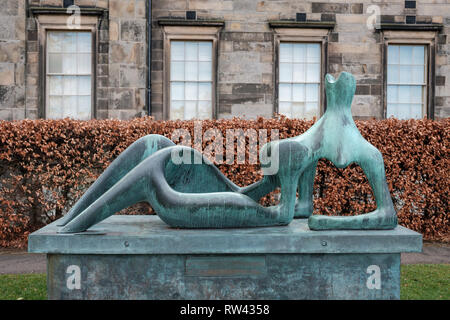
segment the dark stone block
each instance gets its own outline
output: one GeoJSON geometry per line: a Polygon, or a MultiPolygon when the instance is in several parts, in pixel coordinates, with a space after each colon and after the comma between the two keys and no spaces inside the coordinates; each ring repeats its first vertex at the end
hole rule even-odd
{"type": "Polygon", "coordinates": [[[336,15],[333,13],[322,13],[321,16],[321,21],[330,21],[335,22],[336,20],[336,15]]]}
{"type": "Polygon", "coordinates": [[[350,10],[352,14],[363,14],[363,4],[361,3],[354,3],[356,4],[351,4],[351,6],[350,10]]]}
{"type": "Polygon", "coordinates": [[[406,16],[406,24],[415,24],[416,22],[416,16],[406,16]]]}
{"type": "Polygon", "coordinates": [[[105,42],[101,42],[103,43],[99,43],[99,46],[98,51],[100,54],[104,54],[109,52],[109,43],[105,42]]]}
{"type": "Polygon", "coordinates": [[[32,41],[37,41],[38,39],[38,37],[37,30],[28,30],[27,33],[27,40],[32,41]]]}
{"type": "Polygon", "coordinates": [[[152,40],[152,49],[163,49],[163,40],[152,40]]]}
{"type": "Polygon", "coordinates": [[[306,13],[296,13],[296,21],[298,22],[302,22],[306,21],[306,13]]]}
{"type": "Polygon", "coordinates": [[[445,86],[445,82],[446,78],[445,76],[436,76],[435,82],[436,86],[445,86]]]}
{"type": "Polygon", "coordinates": [[[241,104],[251,102],[257,103],[259,102],[263,103],[264,101],[264,94],[221,94],[219,97],[219,101],[220,105],[225,104],[233,105],[234,104],[241,104]]]}
{"type": "Polygon", "coordinates": [[[196,20],[197,18],[197,16],[196,11],[186,11],[186,19],[189,20],[196,20]]]}
{"type": "Polygon", "coordinates": [[[447,40],[447,35],[438,35],[438,44],[446,44],[447,40]]]}
{"type": "Polygon", "coordinates": [[[349,9],[349,4],[343,3],[312,3],[312,13],[323,13],[327,12],[338,13],[348,13],[349,9]]]}
{"type": "Polygon", "coordinates": [[[381,21],[381,23],[394,23],[395,21],[395,15],[381,15],[380,19],[381,21]]]}
{"type": "Polygon", "coordinates": [[[74,0],[64,0],[63,3],[63,7],[66,8],[71,6],[74,5],[74,0]]]}
{"type": "Polygon", "coordinates": [[[368,85],[357,85],[355,95],[370,95],[370,86],[368,85]]]}
{"type": "Polygon", "coordinates": [[[334,32],[330,34],[329,38],[329,42],[338,42],[339,40],[339,34],[335,32],[334,32]]]}
{"type": "Polygon", "coordinates": [[[255,94],[263,94],[267,93],[271,91],[271,87],[267,84],[258,84],[247,83],[243,84],[234,84],[232,89],[232,93],[235,94],[248,94],[246,93],[255,94]]]}
{"type": "Polygon", "coordinates": [[[107,110],[108,108],[108,99],[100,99],[100,97],[97,101],[97,109],[100,110],[107,110]]]}
{"type": "Polygon", "coordinates": [[[371,87],[370,94],[373,95],[381,95],[381,85],[377,84],[369,86],[371,87]]]}
{"type": "Polygon", "coordinates": [[[342,64],[342,55],[340,54],[336,55],[332,54],[334,55],[329,55],[328,59],[329,63],[334,64],[342,64]]]}
{"type": "Polygon", "coordinates": [[[435,97],[435,106],[444,106],[445,101],[444,98],[445,97],[435,97]]]}
{"type": "Polygon", "coordinates": [[[405,8],[411,9],[415,9],[416,7],[416,1],[407,1],[409,0],[405,1],[405,8]]]}
{"type": "Polygon", "coordinates": [[[151,67],[153,71],[163,70],[163,61],[152,61],[151,63],[151,67]]]}

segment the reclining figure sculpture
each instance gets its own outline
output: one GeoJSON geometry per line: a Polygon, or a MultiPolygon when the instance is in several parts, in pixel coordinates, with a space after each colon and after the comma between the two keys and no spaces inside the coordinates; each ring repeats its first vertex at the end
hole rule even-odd
{"type": "Polygon", "coordinates": [[[273,152],[278,152],[279,170],[274,174],[267,171],[267,165],[262,165],[263,179],[247,187],[240,188],[223,175],[211,162],[204,158],[201,164],[173,163],[171,155],[190,151],[192,156],[203,157],[198,151],[187,147],[175,145],[171,140],[159,135],[150,135],[140,138],[118,156],[68,213],[59,222],[61,233],[74,233],[81,232],[121,210],[139,202],[148,202],[163,221],[172,227],[185,228],[222,228],[288,225],[295,218],[309,218],[308,225],[311,230],[374,229],[394,229],[397,224],[397,217],[387,185],[382,155],[377,149],[362,137],[353,120],[351,113],[351,105],[357,83],[351,74],[343,72],[336,81],[329,73],[325,78],[327,109],[323,116],[308,130],[300,136],[270,142],[263,146],[259,155],[266,157],[273,152]],[[353,162],[359,164],[366,175],[374,193],[377,209],[369,213],[353,216],[335,216],[313,215],[313,183],[318,159],[329,159],[337,168],[344,168],[353,162]],[[270,207],[262,207],[257,200],[278,187],[282,190],[280,204],[270,207]],[[299,193],[298,200],[296,195],[297,189],[299,193]]]}

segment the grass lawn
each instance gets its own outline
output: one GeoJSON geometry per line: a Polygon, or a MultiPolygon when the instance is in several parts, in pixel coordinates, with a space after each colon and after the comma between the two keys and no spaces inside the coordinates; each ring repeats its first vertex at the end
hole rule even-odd
{"type": "MultiPolygon", "coordinates": [[[[401,300],[450,300],[450,264],[441,264],[439,265],[402,265],[401,272],[401,300]]],[[[0,300],[15,300],[19,299],[30,300],[39,300],[46,299],[46,274],[27,274],[25,275],[0,275],[0,300]]]]}

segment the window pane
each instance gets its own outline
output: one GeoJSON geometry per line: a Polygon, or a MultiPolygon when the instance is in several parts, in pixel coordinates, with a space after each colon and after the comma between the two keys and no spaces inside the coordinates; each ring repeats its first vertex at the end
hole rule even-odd
{"type": "Polygon", "coordinates": [[[78,74],[90,74],[91,72],[91,54],[79,54],[78,56],[78,60],[77,64],[78,68],[78,74]]]}
{"type": "Polygon", "coordinates": [[[409,118],[417,119],[421,119],[422,117],[422,112],[423,114],[422,108],[422,104],[412,104],[411,103],[409,111],[410,110],[409,118]]]}
{"type": "Polygon", "coordinates": [[[174,81],[183,81],[184,79],[185,70],[184,69],[184,62],[172,62],[171,65],[171,71],[170,69],[171,76],[171,80],[174,81]]]}
{"type": "Polygon", "coordinates": [[[306,71],[305,68],[305,64],[301,63],[295,63],[297,64],[293,64],[293,82],[302,83],[306,82],[305,81],[305,75],[306,71]]]}
{"type": "Polygon", "coordinates": [[[90,33],[84,32],[81,32],[77,33],[77,42],[78,52],[81,53],[91,53],[92,51],[92,38],[90,33]]]}
{"type": "Polygon", "coordinates": [[[424,57],[425,47],[423,46],[414,46],[413,49],[413,63],[417,65],[424,65],[425,61],[424,57]]]}
{"type": "Polygon", "coordinates": [[[201,119],[208,119],[212,118],[212,108],[211,101],[199,101],[198,104],[198,118],[201,119]]]}
{"type": "Polygon", "coordinates": [[[77,73],[77,56],[73,54],[64,54],[63,57],[63,73],[68,74],[73,74],[77,73]]]}
{"type": "Polygon", "coordinates": [[[82,96],[78,97],[78,106],[77,119],[84,120],[89,120],[91,117],[91,96],[82,96]]]}
{"type": "Polygon", "coordinates": [[[388,47],[388,64],[398,64],[399,62],[399,46],[391,45],[389,46],[388,47]]]}
{"type": "Polygon", "coordinates": [[[410,101],[411,91],[411,87],[409,86],[399,86],[399,97],[398,102],[401,103],[409,103],[410,101]]]}
{"type": "Polygon", "coordinates": [[[184,88],[184,83],[180,82],[173,82],[171,86],[171,99],[174,100],[183,100],[185,99],[184,88]]]}
{"type": "Polygon", "coordinates": [[[186,100],[198,100],[198,84],[194,82],[187,82],[186,84],[186,88],[185,92],[186,100]]]}
{"type": "Polygon", "coordinates": [[[308,102],[306,103],[305,112],[305,118],[310,120],[314,117],[318,118],[319,114],[319,107],[318,102],[308,102]]]}
{"type": "Polygon", "coordinates": [[[211,66],[211,62],[200,62],[199,65],[199,81],[211,81],[212,79],[212,73],[211,66]]]}
{"type": "Polygon", "coordinates": [[[183,101],[173,101],[171,102],[170,111],[170,119],[175,120],[180,119],[180,120],[184,119],[184,106],[185,102],[183,101]]]}
{"type": "Polygon", "coordinates": [[[410,65],[400,65],[399,68],[400,68],[399,77],[399,83],[403,84],[407,84],[412,83],[412,79],[411,76],[412,70],[410,65]]]}
{"type": "Polygon", "coordinates": [[[393,83],[391,84],[399,83],[399,66],[397,65],[388,65],[387,69],[387,79],[388,83],[393,83]]]}
{"type": "Polygon", "coordinates": [[[198,79],[198,62],[186,62],[185,77],[186,80],[191,81],[197,81],[198,79]]]}
{"type": "Polygon", "coordinates": [[[293,62],[306,62],[306,45],[304,44],[294,44],[293,47],[293,62]]]}
{"type": "Polygon", "coordinates": [[[63,33],[57,32],[48,32],[48,36],[47,38],[48,44],[47,42],[48,48],[48,52],[51,53],[55,53],[62,52],[62,43],[63,33]]]}
{"type": "Polygon", "coordinates": [[[311,102],[319,101],[318,100],[318,88],[319,88],[318,84],[307,84],[306,87],[306,101],[311,102]]]}
{"type": "Polygon", "coordinates": [[[77,97],[75,96],[65,96],[63,99],[63,112],[62,117],[65,118],[67,117],[76,119],[77,117],[77,97]]]}
{"type": "Polygon", "coordinates": [[[308,44],[307,47],[307,62],[316,63],[320,63],[320,45],[318,44],[308,44]]]}
{"type": "Polygon", "coordinates": [[[292,97],[291,90],[291,84],[280,84],[279,87],[279,101],[291,101],[292,97]]]}
{"type": "Polygon", "coordinates": [[[49,94],[52,95],[62,95],[63,93],[63,78],[60,76],[50,76],[49,78],[48,76],[49,82],[49,94]]]}
{"type": "Polygon", "coordinates": [[[77,49],[76,37],[76,33],[63,32],[63,36],[62,51],[68,53],[76,53],[77,49]]]}
{"type": "Polygon", "coordinates": [[[291,103],[289,102],[280,102],[279,105],[279,114],[286,115],[287,117],[291,117],[291,103]]]}
{"type": "Polygon", "coordinates": [[[387,86],[387,102],[389,103],[393,103],[398,102],[398,86],[394,86],[390,85],[392,86],[387,86]]]}
{"type": "Polygon", "coordinates": [[[48,72],[51,73],[61,73],[63,72],[62,61],[62,55],[60,54],[49,54],[48,57],[48,72]]]}
{"type": "Polygon", "coordinates": [[[212,93],[211,90],[211,83],[199,83],[198,86],[198,93],[199,91],[198,99],[201,100],[211,100],[212,93]]]}
{"type": "Polygon", "coordinates": [[[64,94],[65,96],[72,95],[76,95],[78,94],[77,89],[77,77],[73,76],[68,76],[64,77],[64,94]]]}
{"type": "Polygon", "coordinates": [[[320,82],[320,64],[315,64],[315,63],[313,64],[307,64],[306,81],[307,82],[320,82]]]}
{"type": "Polygon", "coordinates": [[[172,41],[171,44],[171,60],[173,61],[177,61],[184,60],[184,42],[176,41],[172,41]]]}
{"type": "Polygon", "coordinates": [[[402,45],[404,46],[400,46],[400,64],[412,64],[412,46],[406,46],[402,45]]]}
{"type": "Polygon", "coordinates": [[[186,42],[185,45],[185,60],[192,61],[198,61],[198,43],[196,42],[186,42]]]}
{"type": "Polygon", "coordinates": [[[89,76],[81,76],[76,78],[78,78],[78,94],[81,95],[91,95],[91,77],[89,76]]]}
{"type": "Polygon", "coordinates": [[[423,91],[422,86],[412,86],[411,89],[411,100],[409,100],[413,103],[418,103],[422,104],[423,102],[423,95],[422,97],[423,91]]]}
{"type": "Polygon", "coordinates": [[[185,106],[184,119],[188,119],[187,120],[191,119],[196,118],[197,114],[196,110],[197,106],[197,102],[195,101],[186,101],[185,106]]]}
{"type": "Polygon", "coordinates": [[[62,97],[60,96],[51,96],[49,99],[47,112],[46,116],[50,119],[54,119],[61,118],[62,116],[62,97]]]}
{"type": "Polygon", "coordinates": [[[212,61],[212,42],[200,42],[199,45],[199,60],[202,61],[212,61]]]}
{"type": "Polygon", "coordinates": [[[424,79],[424,66],[412,66],[411,69],[412,69],[411,76],[411,83],[417,84],[421,84],[425,82],[424,79]]]}
{"type": "Polygon", "coordinates": [[[292,72],[293,72],[292,68],[292,64],[288,63],[280,63],[280,82],[292,82],[292,72]]]}
{"type": "Polygon", "coordinates": [[[291,44],[283,43],[281,44],[280,45],[280,62],[292,62],[293,60],[292,53],[293,49],[293,45],[291,44]]]}
{"type": "Polygon", "coordinates": [[[292,94],[293,98],[292,100],[297,102],[301,102],[305,101],[305,84],[294,84],[292,94]]]}

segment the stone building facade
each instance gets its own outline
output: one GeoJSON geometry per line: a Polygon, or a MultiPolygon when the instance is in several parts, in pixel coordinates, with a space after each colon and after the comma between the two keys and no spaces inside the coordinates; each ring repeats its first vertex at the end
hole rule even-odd
{"type": "Polygon", "coordinates": [[[346,1],[330,0],[106,0],[2,0],[0,15],[0,119],[8,120],[74,116],[72,105],[86,118],[112,118],[127,119],[148,114],[158,119],[192,118],[271,117],[276,113],[309,118],[321,116],[326,107],[324,80],[326,72],[336,76],[343,71],[352,72],[358,81],[352,108],[353,115],[359,119],[395,117],[404,118],[420,118],[424,116],[439,119],[450,116],[450,3],[446,0],[350,0],[346,1]],[[74,11],[66,12],[71,3],[80,7],[80,28],[75,30],[66,27],[68,18],[75,22],[74,11]],[[90,53],[92,66],[86,69],[83,60],[90,53]],[[69,50],[72,37],[79,44],[69,50]],[[75,66],[66,61],[79,60],[75,66]],[[91,39],[92,47],[85,46],[91,39]]]}

